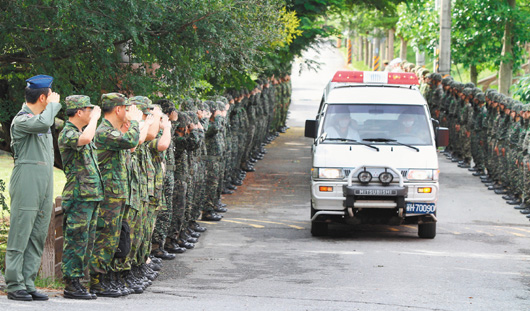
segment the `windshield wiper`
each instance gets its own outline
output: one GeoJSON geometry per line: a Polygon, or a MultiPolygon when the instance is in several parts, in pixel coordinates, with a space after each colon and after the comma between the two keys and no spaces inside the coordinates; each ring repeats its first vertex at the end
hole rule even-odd
{"type": "Polygon", "coordinates": [[[341,138],[327,138],[324,140],[329,141],[336,141],[351,142],[360,144],[374,149],[378,151],[379,151],[379,148],[370,144],[364,143],[353,139],[341,138]]]}
{"type": "Polygon", "coordinates": [[[384,142],[388,143],[389,142],[404,146],[408,147],[417,151],[417,152],[421,151],[417,147],[407,144],[401,143],[394,139],[380,138],[365,138],[367,139],[363,139],[363,141],[380,142],[384,142]]]}

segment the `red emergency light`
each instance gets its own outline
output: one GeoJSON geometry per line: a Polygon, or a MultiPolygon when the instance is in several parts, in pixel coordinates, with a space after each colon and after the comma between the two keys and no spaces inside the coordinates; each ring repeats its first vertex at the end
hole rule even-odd
{"type": "Polygon", "coordinates": [[[415,73],[388,73],[388,84],[396,84],[415,85],[419,85],[418,77],[417,77],[415,73]]]}
{"type": "Polygon", "coordinates": [[[331,82],[344,83],[372,83],[383,84],[416,85],[420,85],[416,74],[412,73],[390,72],[392,73],[377,72],[349,71],[337,71],[333,78],[331,82]]]}
{"type": "Polygon", "coordinates": [[[355,83],[363,83],[364,81],[364,72],[362,71],[337,71],[333,78],[331,82],[348,83],[346,82],[355,83]]]}

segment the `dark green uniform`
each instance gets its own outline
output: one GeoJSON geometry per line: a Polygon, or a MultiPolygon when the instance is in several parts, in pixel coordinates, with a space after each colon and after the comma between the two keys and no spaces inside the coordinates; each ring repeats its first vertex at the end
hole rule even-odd
{"type": "Polygon", "coordinates": [[[94,241],[99,202],[103,199],[103,189],[93,142],[79,147],[78,142],[82,133],[71,121],[66,121],[65,125],[58,138],[58,142],[62,159],[66,182],[62,195],[64,214],[64,223],[63,227],[64,237],[62,264],[62,270],[64,278],[75,278],[84,277],[84,271],[88,264],[94,241]]]}

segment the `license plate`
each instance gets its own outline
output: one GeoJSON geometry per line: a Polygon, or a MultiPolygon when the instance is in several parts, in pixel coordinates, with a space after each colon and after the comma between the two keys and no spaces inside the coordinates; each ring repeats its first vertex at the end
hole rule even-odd
{"type": "Polygon", "coordinates": [[[394,196],[398,195],[396,190],[378,189],[356,189],[355,191],[355,195],[375,196],[394,196]]]}
{"type": "Polygon", "coordinates": [[[434,214],[436,209],[435,204],[436,203],[411,203],[407,202],[406,205],[406,211],[407,213],[418,214],[434,214]]]}

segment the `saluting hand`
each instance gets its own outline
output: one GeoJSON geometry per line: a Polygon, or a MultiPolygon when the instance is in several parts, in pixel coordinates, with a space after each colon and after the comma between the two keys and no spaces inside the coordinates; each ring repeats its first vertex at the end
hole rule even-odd
{"type": "Polygon", "coordinates": [[[139,122],[142,118],[143,113],[141,113],[143,112],[136,107],[137,106],[131,105],[133,106],[129,106],[129,110],[127,111],[126,116],[128,120],[134,120],[139,122]]]}
{"type": "Polygon", "coordinates": [[[148,115],[144,121],[146,126],[151,126],[149,125],[153,124],[154,120],[154,116],[152,115],[148,115]]]}
{"type": "Polygon", "coordinates": [[[59,94],[55,92],[51,92],[51,93],[47,98],[46,100],[47,104],[54,102],[55,103],[59,103],[60,101],[60,96],[59,94]]]}
{"type": "Polygon", "coordinates": [[[161,129],[171,129],[171,122],[170,122],[168,117],[167,115],[163,115],[162,118],[161,127],[160,125],[161,129]]]}
{"type": "Polygon", "coordinates": [[[101,108],[98,106],[94,106],[90,115],[90,119],[93,120],[98,120],[100,118],[101,114],[101,108]]]}

